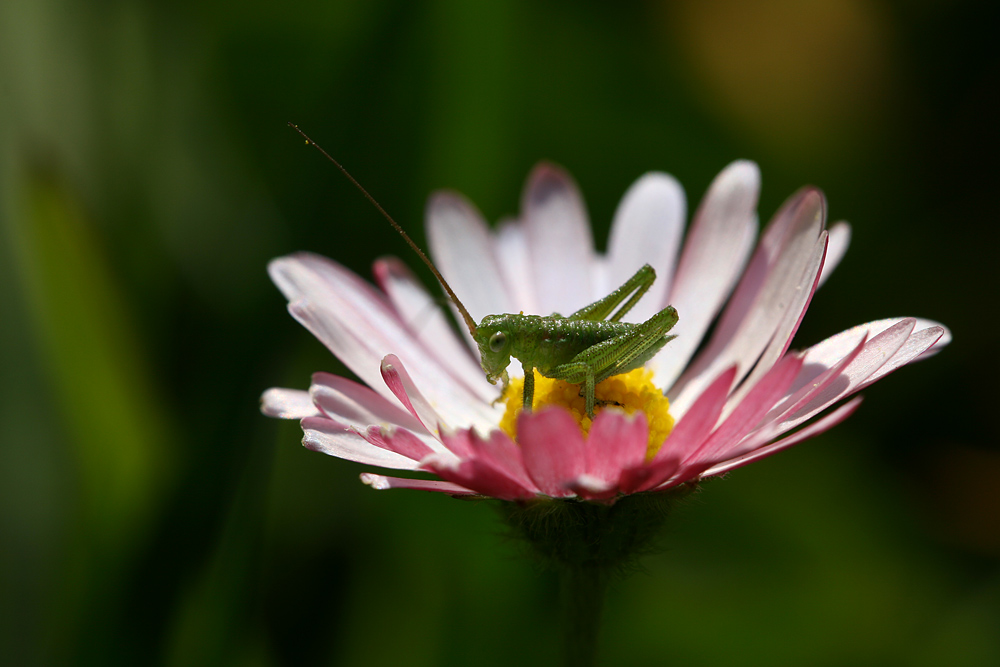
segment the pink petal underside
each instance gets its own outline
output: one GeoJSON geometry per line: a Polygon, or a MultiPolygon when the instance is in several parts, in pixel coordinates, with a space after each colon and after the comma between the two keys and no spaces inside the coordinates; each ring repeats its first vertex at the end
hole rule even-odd
{"type": "Polygon", "coordinates": [[[300,419],[311,416],[317,416],[321,413],[314,405],[307,391],[279,388],[272,388],[265,391],[261,397],[261,410],[266,416],[287,419],[300,419]]]}
{"type": "Polygon", "coordinates": [[[855,391],[860,391],[880,379],[899,368],[923,357],[927,350],[931,349],[945,334],[945,328],[933,326],[919,331],[914,330],[903,345],[891,359],[859,384],[855,391]]]}
{"type": "Polygon", "coordinates": [[[461,459],[469,459],[474,457],[474,450],[472,442],[472,438],[474,431],[471,429],[459,429],[455,430],[443,429],[440,434],[443,443],[447,449],[461,459]]]}
{"type": "Polygon", "coordinates": [[[496,234],[496,253],[501,272],[507,285],[507,292],[511,295],[512,305],[510,312],[540,313],[535,294],[536,290],[532,275],[526,234],[523,223],[508,218],[499,223],[496,234]]]}
{"type": "Polygon", "coordinates": [[[731,457],[730,453],[741,439],[760,422],[765,415],[786,392],[798,374],[803,364],[802,356],[789,355],[776,364],[747,394],[733,411],[700,447],[683,460],[681,469],[695,470],[700,473],[712,462],[731,457]]]}
{"type": "Polygon", "coordinates": [[[627,470],[623,473],[621,487],[623,492],[628,493],[647,490],[662,483],[675,474],[682,460],[688,457],[705,441],[716,425],[736,376],[736,368],[732,367],[719,375],[696,400],[684,416],[680,418],[671,433],[649,465],[627,470]]]}
{"type": "Polygon", "coordinates": [[[399,454],[415,461],[419,461],[430,455],[437,453],[428,444],[407,430],[388,428],[373,425],[359,433],[368,442],[382,448],[399,454]]]}
{"type": "Polygon", "coordinates": [[[831,365],[816,362],[808,351],[803,356],[803,365],[787,393],[768,413],[761,421],[765,425],[774,422],[782,415],[792,414],[804,406],[813,396],[822,391],[842,377],[845,370],[864,349],[867,342],[867,332],[862,332],[856,346],[831,365]]]}
{"type": "Polygon", "coordinates": [[[703,473],[701,477],[708,477],[720,475],[753,462],[767,457],[810,438],[814,437],[834,427],[849,417],[860,405],[863,397],[859,396],[841,406],[829,414],[787,437],[736,458],[721,462],[711,467],[703,473]]]}
{"type": "Polygon", "coordinates": [[[657,278],[648,292],[623,319],[632,322],[642,322],[660,310],[665,303],[676,264],[686,213],[686,204],[683,189],[674,178],[666,174],[653,172],[643,176],[630,187],[616,210],[609,237],[607,257],[608,263],[607,290],[597,296],[602,297],[625,282],[644,264],[650,264],[656,272],[657,278]]]}
{"type": "Polygon", "coordinates": [[[508,473],[482,458],[472,458],[456,462],[439,455],[433,455],[420,462],[423,467],[434,472],[444,479],[484,495],[504,500],[511,500],[531,498],[535,493],[513,478],[508,473]]]}
{"type": "Polygon", "coordinates": [[[497,390],[488,383],[478,361],[473,358],[465,341],[458,338],[441,309],[406,266],[397,258],[382,258],[375,263],[374,272],[379,283],[412,333],[438,361],[477,396],[486,403],[496,398],[497,390]]]}
{"type": "MultiPolygon", "coordinates": [[[[943,332],[940,338],[936,340],[932,346],[919,355],[917,359],[924,359],[934,355],[951,342],[952,336],[948,328],[938,322],[922,318],[912,318],[915,322],[913,334],[934,327],[940,328],[943,332]]],[[[850,331],[864,329],[870,332],[868,336],[874,336],[906,318],[895,317],[874,321],[854,327],[850,331]]],[[[839,336],[848,333],[844,332],[839,336]]]]}
{"type": "Polygon", "coordinates": [[[397,453],[370,443],[358,432],[333,420],[320,417],[310,417],[302,420],[302,426],[304,433],[303,444],[306,448],[343,459],[386,468],[413,470],[417,469],[419,462],[397,453]]]}
{"type": "Polygon", "coordinates": [[[925,359],[933,356],[943,348],[950,343],[952,339],[952,335],[949,329],[937,322],[920,318],[916,318],[917,322],[915,329],[917,331],[934,326],[941,328],[942,332],[942,336],[928,349],[921,354],[917,359],[925,359]]]}
{"type": "Polygon", "coordinates": [[[443,419],[456,423],[473,424],[485,428],[496,423],[498,411],[473,394],[435,360],[403,325],[382,294],[367,283],[331,260],[308,254],[301,254],[274,260],[269,267],[275,282],[291,297],[301,293],[303,299],[290,304],[289,311],[315,335],[362,380],[387,397],[391,395],[384,387],[377,369],[385,354],[394,353],[406,361],[409,371],[434,404],[440,407],[443,419]]]}
{"type": "Polygon", "coordinates": [[[382,377],[386,385],[403,405],[431,434],[440,437],[438,432],[441,420],[437,412],[431,405],[416,386],[406,369],[397,356],[389,354],[383,360],[380,367],[382,377]]]}
{"type": "Polygon", "coordinates": [[[818,286],[818,279],[824,263],[827,241],[827,235],[825,231],[820,234],[809,260],[802,283],[801,288],[790,295],[789,304],[778,323],[773,336],[749,375],[729,399],[724,413],[730,411],[743,397],[748,389],[757,383],[787,351],[794,336],[804,317],[813,296],[818,286]]]}
{"type": "Polygon", "coordinates": [[[488,437],[483,438],[472,432],[470,443],[472,447],[472,456],[487,463],[493,468],[503,471],[525,488],[533,492],[537,490],[535,485],[528,475],[524,465],[521,448],[503,431],[496,429],[489,432],[488,437]]]}
{"type": "MultiPolygon", "coordinates": [[[[915,322],[912,318],[905,318],[868,339],[861,350],[831,381],[821,381],[779,416],[769,415],[766,421],[740,445],[740,451],[751,451],[764,445],[783,433],[787,432],[808,420],[834,403],[856,392],[864,381],[889,361],[903,346],[912,332],[915,322]]],[[[823,358],[828,352],[822,348],[841,348],[852,340],[844,334],[857,335],[872,331],[863,327],[856,327],[816,346],[819,350],[813,359],[823,358]]],[[[807,366],[811,363],[809,350],[803,357],[807,366]]]]}
{"type": "Polygon", "coordinates": [[[310,394],[315,405],[328,417],[350,426],[365,427],[372,425],[388,425],[400,427],[413,431],[427,433],[420,422],[410,414],[368,387],[348,379],[327,373],[320,372],[313,374],[310,394]]]}
{"type": "Polygon", "coordinates": [[[369,473],[362,473],[360,477],[361,481],[376,490],[401,489],[423,490],[446,493],[452,495],[475,495],[474,491],[450,482],[435,480],[427,480],[392,477],[369,473]]]}
{"type": "Polygon", "coordinates": [[[684,416],[680,418],[654,459],[675,458],[681,460],[687,459],[698,449],[713,430],[717,424],[727,397],[736,379],[737,369],[733,366],[721,373],[698,397],[684,416]]]}
{"type": "Polygon", "coordinates": [[[502,431],[495,429],[489,432],[488,437],[482,438],[472,429],[461,429],[456,431],[443,431],[442,438],[445,446],[460,459],[465,460],[476,459],[495,470],[500,471],[527,489],[533,492],[537,490],[527,475],[523,462],[520,448],[502,431]]]}
{"type": "Polygon", "coordinates": [[[754,163],[739,160],[728,166],[714,181],[695,215],[685,243],[667,302],[677,308],[680,320],[671,333],[678,335],[651,363],[658,385],[668,387],[673,384],[700,343],[707,329],[741,274],[752,246],[757,226],[755,210],[760,181],[759,170],[754,163]]]}
{"type": "Polygon", "coordinates": [[[675,480],[669,486],[674,486],[687,480],[678,480],[675,476],[680,467],[680,461],[677,457],[669,456],[669,457],[654,461],[646,465],[627,469],[623,472],[619,486],[621,493],[628,494],[647,491],[655,487],[661,486],[668,480],[675,480]]]}
{"type": "Polygon", "coordinates": [[[502,272],[495,256],[494,240],[486,223],[479,211],[461,195],[451,192],[440,192],[433,195],[427,204],[426,217],[428,242],[437,267],[453,287],[474,319],[478,322],[486,315],[513,312],[513,304],[506,290],[502,272]]]}
{"type": "MultiPolygon", "coordinates": [[[[776,347],[783,352],[789,338],[787,330],[797,325],[804,305],[811,296],[822,261],[823,248],[816,247],[821,236],[825,213],[825,202],[819,190],[805,188],[789,199],[779,211],[765,231],[748,267],[721,317],[710,343],[686,371],[670,391],[674,409],[681,415],[694,396],[722,369],[735,363],[739,369],[738,379],[748,373],[771,342],[780,334],[781,339],[776,347]]],[[[773,352],[759,366],[758,378],[767,372],[780,355],[773,352]]]]}
{"type": "Polygon", "coordinates": [[[523,460],[528,475],[544,494],[554,497],[564,497],[572,494],[565,485],[585,472],[585,443],[579,427],[568,411],[557,407],[553,407],[535,412],[522,412],[518,419],[518,431],[523,460]]]}
{"type": "Polygon", "coordinates": [[[645,415],[640,412],[632,416],[627,415],[617,410],[607,409],[596,415],[585,444],[585,473],[591,477],[616,486],[624,469],[642,465],[647,451],[649,431],[645,415]]]}
{"type": "Polygon", "coordinates": [[[911,336],[915,325],[913,318],[904,318],[894,325],[869,338],[860,352],[844,369],[836,381],[820,389],[812,391],[805,396],[799,405],[794,406],[782,417],[782,421],[792,421],[798,424],[837,401],[859,390],[866,380],[875,374],[901,351],[905,349],[906,343],[911,336]]]}
{"type": "Polygon", "coordinates": [[[827,253],[822,272],[818,282],[818,286],[822,286],[834,271],[846,253],[850,243],[851,237],[851,226],[845,221],[839,221],[828,228],[829,236],[827,253]]]}
{"type": "Polygon", "coordinates": [[[574,182],[562,169],[548,163],[540,163],[529,175],[522,201],[522,217],[524,222],[533,279],[543,289],[535,291],[540,314],[558,312],[567,314],[591,303],[592,289],[590,270],[594,257],[590,226],[582,198],[574,182]]]}
{"type": "Polygon", "coordinates": [[[583,474],[577,478],[566,483],[567,489],[580,498],[588,500],[607,500],[615,497],[618,493],[618,485],[606,481],[587,474],[583,474]]]}

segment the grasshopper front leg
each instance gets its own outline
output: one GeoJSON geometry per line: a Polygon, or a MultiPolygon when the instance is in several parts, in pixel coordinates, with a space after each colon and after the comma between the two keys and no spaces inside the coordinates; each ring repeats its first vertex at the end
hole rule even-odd
{"type": "Polygon", "coordinates": [[[528,411],[532,410],[533,403],[534,383],[534,367],[526,367],[524,368],[523,403],[523,408],[528,411]]]}

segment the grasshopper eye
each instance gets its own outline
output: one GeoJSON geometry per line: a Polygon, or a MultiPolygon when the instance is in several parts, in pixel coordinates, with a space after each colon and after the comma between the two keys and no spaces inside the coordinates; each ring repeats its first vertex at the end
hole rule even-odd
{"type": "Polygon", "coordinates": [[[499,352],[506,346],[506,335],[500,331],[496,331],[491,337],[489,341],[489,346],[492,352],[499,352]]]}

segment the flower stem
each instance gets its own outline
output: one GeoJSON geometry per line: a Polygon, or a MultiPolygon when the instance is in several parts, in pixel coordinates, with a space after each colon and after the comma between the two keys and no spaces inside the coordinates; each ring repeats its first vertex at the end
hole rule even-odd
{"type": "Polygon", "coordinates": [[[560,568],[560,581],[564,647],[564,664],[568,667],[591,667],[596,664],[597,649],[601,618],[605,595],[610,576],[608,569],[597,565],[582,565],[560,568]]]}
{"type": "Polygon", "coordinates": [[[585,502],[574,499],[539,499],[532,501],[502,503],[498,506],[505,522],[528,543],[545,564],[560,574],[563,634],[565,641],[565,664],[574,667],[595,666],[598,635],[605,593],[611,577],[627,573],[641,555],[655,550],[655,538],[676,502],[694,490],[694,485],[684,485],[668,492],[635,494],[618,498],[612,503],[585,502]]]}

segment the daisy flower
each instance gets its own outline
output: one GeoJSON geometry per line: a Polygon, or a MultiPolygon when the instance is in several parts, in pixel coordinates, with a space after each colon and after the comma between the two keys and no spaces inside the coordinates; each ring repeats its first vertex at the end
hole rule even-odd
{"type": "Polygon", "coordinates": [[[690,488],[704,478],[721,475],[824,432],[854,413],[861,399],[852,395],[907,363],[932,355],[951,340],[948,330],[938,323],[913,317],[890,318],[859,325],[797,353],[788,349],[813,295],[840,261],[850,241],[850,227],[841,221],[826,229],[826,203],[820,190],[805,187],[788,199],[757,239],[758,167],[738,160],[715,178],[684,235],[685,197],[677,181],[663,173],[647,173],[629,189],[615,213],[606,254],[595,252],[583,200],[574,182],[560,168],[542,163],[531,172],[523,195],[520,217],[491,229],[470,202],[452,192],[435,193],[427,207],[427,231],[433,260],[476,321],[497,313],[571,313],[609,294],[645,263],[655,268],[657,280],[623,320],[640,323],[669,304],[680,314],[671,340],[646,366],[598,383],[596,417],[588,418],[579,387],[536,375],[533,410],[522,410],[523,372],[515,359],[508,369],[511,379],[504,390],[487,382],[472,336],[457,333],[436,301],[398,259],[379,259],[374,268],[377,288],[331,260],[305,252],[276,259],[268,266],[271,277],[289,301],[289,311],[362,381],[317,372],[308,391],[274,388],[263,393],[261,410],[269,416],[301,420],[306,448],[378,468],[431,474],[433,478],[364,473],[361,480],[377,489],[402,488],[520,501],[538,498],[577,498],[608,506],[628,495],[690,488]]]}

